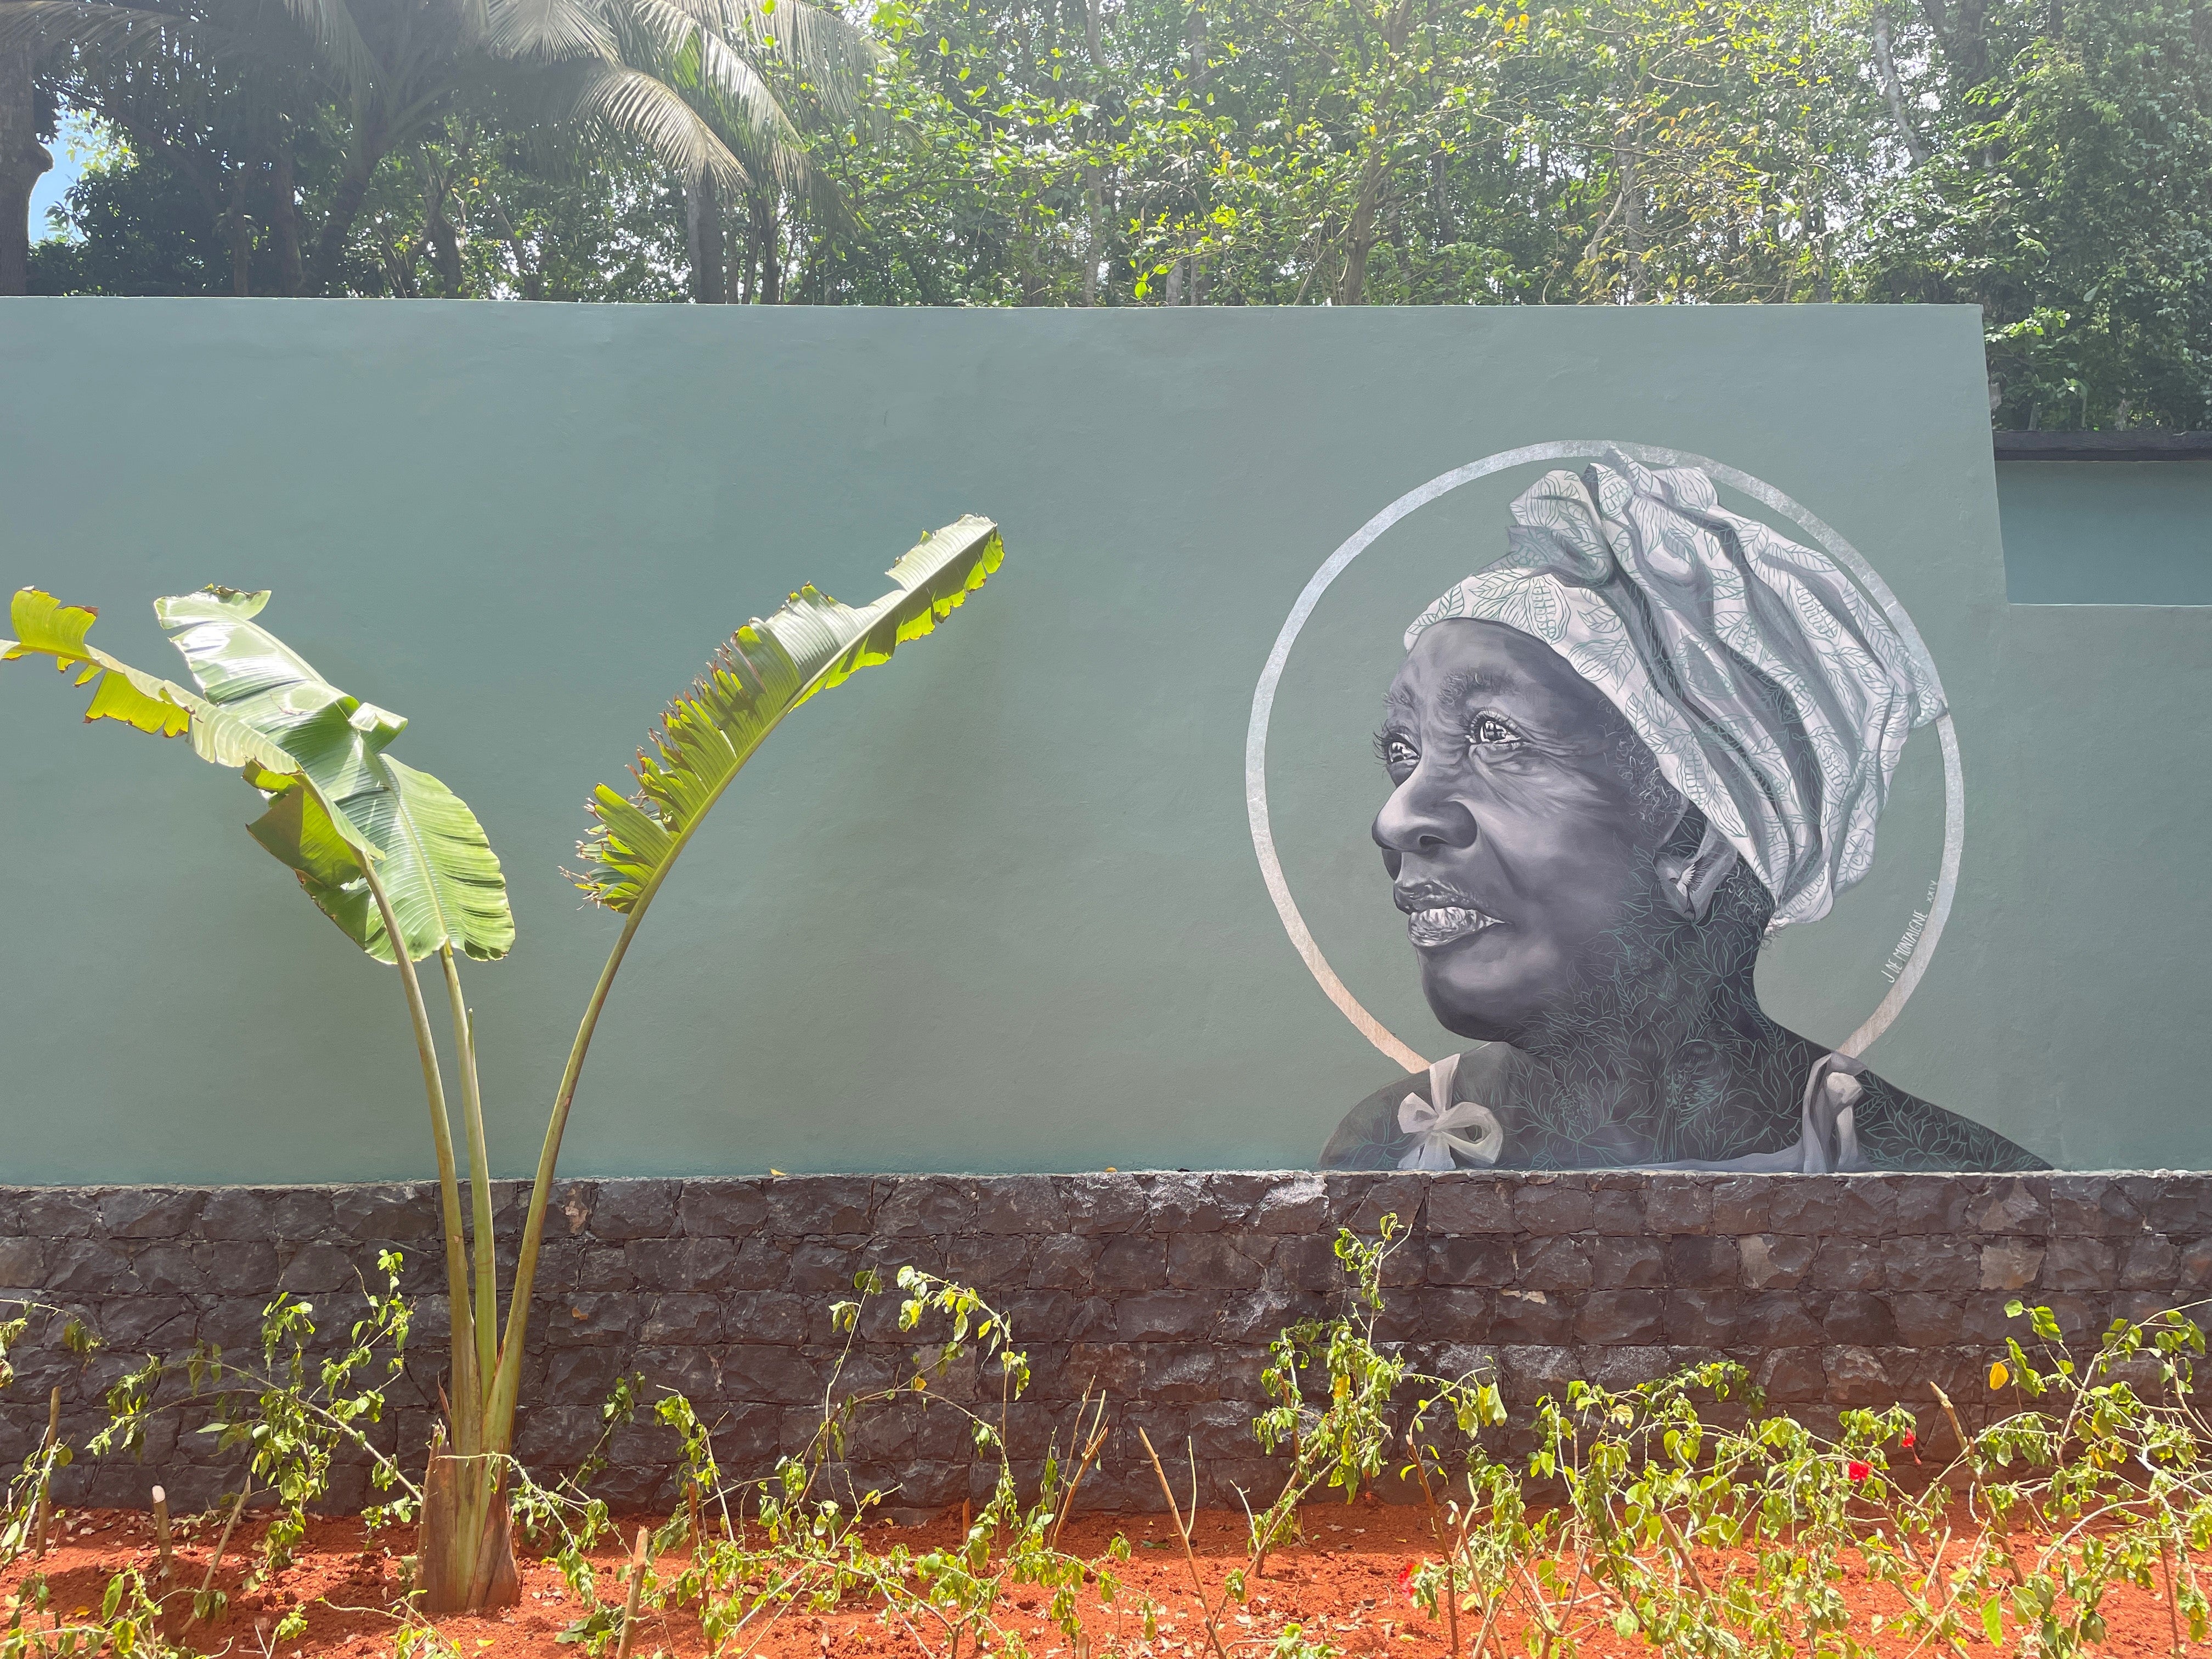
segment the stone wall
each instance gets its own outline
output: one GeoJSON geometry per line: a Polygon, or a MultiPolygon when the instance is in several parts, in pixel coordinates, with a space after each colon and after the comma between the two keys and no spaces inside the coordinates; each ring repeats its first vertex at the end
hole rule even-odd
{"type": "MultiPolygon", "coordinates": [[[[570,1182],[560,1188],[549,1230],[526,1372],[519,1455],[543,1470],[573,1464],[600,1433],[599,1400],[625,1371],[685,1392],[717,1430],[717,1453],[732,1475],[763,1472],[811,1433],[841,1340],[830,1312],[861,1267],[915,1264],[973,1285],[1011,1316],[1035,1379],[1008,1419],[1018,1455],[1068,1436],[1085,1385],[1104,1389],[1116,1432],[1086,1492],[1100,1507],[1151,1508],[1158,1494],[1134,1439],[1140,1425],[1165,1455],[1194,1448],[1209,1502],[1271,1488],[1249,1431],[1267,1344],[1285,1323],[1341,1305],[1333,1237],[1395,1212],[1411,1229],[1391,1262],[1385,1334],[1436,1370],[1491,1363],[1515,1406],[1576,1376],[1626,1384],[1715,1352],[1741,1359],[1778,1404],[1819,1418],[1840,1403],[1932,1405],[1931,1382],[1971,1403],[2014,1296],[2049,1304],[2076,1334],[2205,1294],[2212,1281],[2212,1175],[1767,1176],[1592,1172],[1561,1175],[1100,1174],[1070,1176],[855,1176],[570,1182]]],[[[128,1361],[208,1341],[234,1352],[255,1347],[262,1309],[278,1287],[312,1299],[328,1329],[350,1320],[380,1246],[407,1252],[406,1284],[418,1299],[415,1362],[379,1435],[415,1455],[426,1440],[445,1324],[434,1186],[291,1188],[0,1188],[0,1297],[33,1297],[80,1311],[107,1346],[88,1363],[59,1352],[35,1329],[0,1401],[0,1464],[20,1461],[43,1427],[49,1386],[64,1388],[65,1432],[79,1444],[103,1420],[100,1391],[128,1361]]],[[[914,1401],[872,1421],[854,1443],[854,1474],[912,1511],[961,1500],[982,1477],[959,1419],[914,1401]]],[[[143,1464],[79,1462],[64,1499],[141,1504],[156,1480],[183,1505],[206,1502],[232,1474],[185,1412],[164,1420],[143,1464]]],[[[621,1504],[665,1497],[673,1443],[644,1425],[617,1433],[605,1490],[621,1504]]],[[[866,1317],[842,1381],[871,1384],[902,1376],[917,1340],[895,1331],[889,1294],[866,1317]]],[[[357,1504],[366,1490],[359,1469],[343,1471],[333,1498],[357,1504]]],[[[521,1193],[500,1188],[502,1232],[512,1240],[521,1193]]],[[[956,1376],[953,1390],[994,1401],[995,1388],[956,1376]]],[[[1929,1444],[1948,1439],[1931,1413],[1929,1444]]]]}

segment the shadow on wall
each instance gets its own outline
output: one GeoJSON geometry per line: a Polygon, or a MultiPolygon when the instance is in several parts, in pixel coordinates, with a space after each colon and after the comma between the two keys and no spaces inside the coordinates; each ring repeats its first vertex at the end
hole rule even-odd
{"type": "Polygon", "coordinates": [[[2017,605],[2212,605],[2212,459],[2175,461],[1999,461],[1996,468],[2008,601],[2017,605]]]}

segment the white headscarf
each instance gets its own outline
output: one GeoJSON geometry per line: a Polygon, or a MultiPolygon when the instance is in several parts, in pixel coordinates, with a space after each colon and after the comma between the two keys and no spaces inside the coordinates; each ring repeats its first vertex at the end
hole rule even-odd
{"type": "Polygon", "coordinates": [[[1886,617],[1828,557],[1720,507],[1711,479],[1699,469],[1649,470],[1615,453],[1581,472],[1552,471],[1514,501],[1507,556],[1448,590],[1407,629],[1407,649],[1432,623],[1457,617],[1499,621],[1544,641],[1613,702],[1656,758],[1663,775],[1741,854],[1776,902],[1772,927],[1816,920],[1872,866],[1875,823],[1908,732],[1945,712],[1939,693],[1886,617]]]}

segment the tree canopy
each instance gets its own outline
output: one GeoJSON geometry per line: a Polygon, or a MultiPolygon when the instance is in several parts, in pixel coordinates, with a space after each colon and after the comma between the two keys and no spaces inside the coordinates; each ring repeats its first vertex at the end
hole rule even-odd
{"type": "MultiPolygon", "coordinates": [[[[1971,302],[1984,307],[1995,421],[2014,427],[2206,426],[2212,389],[2212,4],[2179,0],[1590,0],[1553,6],[1459,0],[851,0],[843,11],[763,0],[750,37],[722,0],[567,1],[620,49],[590,60],[652,79],[728,148],[736,172],[674,167],[647,123],[605,121],[514,71],[456,76],[364,172],[366,112],[327,76],[289,75],[236,52],[124,59],[96,40],[48,50],[40,71],[51,105],[105,119],[123,148],[71,191],[64,225],[33,253],[33,287],[46,292],[275,292],[969,305],[1971,302]],[[285,218],[324,228],[301,264],[285,218]]],[[[431,0],[345,0],[371,40],[395,39],[431,0]]],[[[507,0],[508,17],[552,15],[541,0],[507,0]]],[[[61,0],[0,0],[3,16],[61,0]]],[[[185,9],[261,0],[160,0],[185,9]]]]}

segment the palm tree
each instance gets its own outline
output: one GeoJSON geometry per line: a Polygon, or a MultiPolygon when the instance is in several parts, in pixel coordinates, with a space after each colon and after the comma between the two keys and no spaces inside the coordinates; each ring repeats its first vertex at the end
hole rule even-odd
{"type": "Polygon", "coordinates": [[[27,290],[29,201],[38,179],[52,166],[52,157],[37,138],[37,111],[31,53],[26,50],[0,46],[0,295],[20,295],[27,290]]]}
{"type": "Polygon", "coordinates": [[[861,30],[803,0],[0,0],[0,70],[11,52],[69,52],[66,94],[145,147],[189,161],[274,178],[272,224],[283,248],[287,291],[332,291],[347,242],[380,165],[438,137],[453,110],[495,96],[554,124],[642,143],[696,199],[711,204],[772,180],[781,187],[812,187],[798,128],[770,87],[769,75],[787,75],[842,109],[854,103],[877,50],[861,30]],[[291,177],[292,136],[319,116],[328,117],[342,148],[337,180],[318,227],[299,225],[300,196],[291,177]],[[204,97],[222,88],[257,112],[251,143],[195,145],[206,126],[176,120],[187,81],[204,97]]]}

